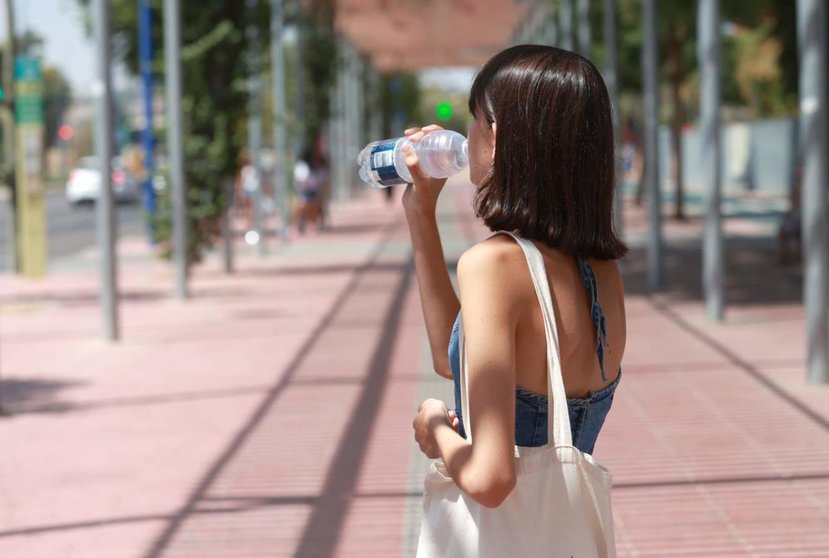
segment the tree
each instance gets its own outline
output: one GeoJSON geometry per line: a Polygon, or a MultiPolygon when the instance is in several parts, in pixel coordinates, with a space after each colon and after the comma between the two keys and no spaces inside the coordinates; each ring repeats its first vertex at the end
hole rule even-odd
{"type": "MultiPolygon", "coordinates": [[[[778,114],[791,106],[790,98],[796,98],[797,69],[794,3],[789,0],[721,0],[722,20],[733,22],[747,32],[723,39],[723,89],[725,102],[740,103],[754,102],[757,108],[756,115],[778,114]],[[763,71],[748,68],[757,63],[756,53],[751,50],[759,41],[773,57],[766,56],[763,71]],[[762,89],[760,101],[746,92],[762,89]],[[760,33],[760,40],[755,40],[756,33],[760,33]]],[[[684,219],[684,187],[682,175],[682,129],[686,121],[691,89],[697,85],[696,30],[697,0],[675,0],[669,4],[661,3],[657,21],[662,72],[667,81],[670,98],[668,117],[670,124],[674,182],[676,189],[675,218],[684,219]]],[[[641,48],[643,36],[641,26],[641,0],[619,0],[620,49],[619,54],[621,80],[623,92],[638,95],[641,90],[641,48]]],[[[637,191],[637,201],[641,203],[643,192],[643,181],[637,191]]],[[[602,10],[599,4],[595,4],[594,12],[602,10]]]]}
{"type": "MultiPolygon", "coordinates": [[[[248,53],[251,47],[245,33],[246,25],[256,25],[261,39],[257,53],[265,52],[269,33],[269,4],[260,0],[255,9],[247,9],[244,1],[208,2],[201,0],[182,0],[182,46],[183,97],[181,101],[185,126],[185,172],[188,188],[190,255],[192,260],[198,260],[205,248],[213,244],[219,237],[218,222],[222,208],[230,203],[222,186],[237,174],[240,154],[246,142],[248,53]]],[[[304,39],[307,55],[308,129],[317,134],[328,118],[328,90],[336,61],[336,50],[333,37],[334,3],[326,0],[313,0],[307,12],[307,27],[304,39]]],[[[113,39],[115,50],[134,74],[138,72],[137,4],[135,0],[114,0],[112,4],[113,39]]],[[[163,45],[162,0],[150,0],[153,11],[153,45],[163,45]]],[[[159,233],[163,241],[169,233],[169,211],[161,211],[159,233]]],[[[154,52],[154,68],[163,73],[163,51],[157,47],[154,52]]],[[[169,208],[169,200],[162,199],[160,206],[169,208]]],[[[89,6],[89,0],[77,0],[81,6],[89,6]]],[[[84,12],[88,27],[89,12],[84,12]]]]}
{"type": "MultiPolygon", "coordinates": [[[[796,7],[794,2],[765,2],[757,9],[732,14],[729,36],[725,38],[723,46],[731,62],[731,102],[748,105],[754,117],[790,115],[797,113],[798,61],[797,56],[796,7]]],[[[728,5],[732,9],[743,2],[731,0],[728,5]]]]}
{"type": "MultiPolygon", "coordinates": [[[[191,0],[183,0],[182,5],[182,71],[183,95],[181,102],[185,127],[184,149],[185,157],[185,177],[188,187],[189,255],[191,260],[199,260],[204,248],[211,245],[218,236],[216,224],[223,205],[229,202],[224,197],[223,182],[236,174],[237,156],[242,147],[247,96],[243,63],[246,45],[243,29],[246,22],[243,2],[208,3],[191,0]]],[[[132,73],[138,73],[138,20],[137,3],[133,0],[116,0],[112,5],[112,18],[114,51],[132,73]]],[[[163,76],[163,49],[162,0],[152,0],[153,19],[152,38],[155,47],[153,65],[163,76]]],[[[166,246],[170,231],[169,190],[161,197],[157,226],[159,240],[166,246]]],[[[157,137],[163,142],[164,130],[156,130],[157,137]]],[[[77,0],[81,5],[88,6],[90,0],[77,0]]],[[[88,11],[82,15],[89,21],[88,11]]]]}

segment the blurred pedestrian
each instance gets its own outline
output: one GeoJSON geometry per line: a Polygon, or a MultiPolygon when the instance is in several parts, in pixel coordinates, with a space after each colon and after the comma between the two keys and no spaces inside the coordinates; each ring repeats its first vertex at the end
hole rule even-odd
{"type": "Polygon", "coordinates": [[[245,224],[246,230],[253,230],[253,207],[254,199],[259,191],[260,185],[258,174],[251,160],[250,156],[247,152],[243,152],[239,158],[239,163],[240,169],[236,177],[234,186],[235,196],[235,204],[241,211],[245,224]]]}
{"type": "MultiPolygon", "coordinates": [[[[611,226],[614,191],[614,140],[610,101],[600,73],[590,61],[572,52],[541,45],[518,45],[496,55],[477,73],[468,101],[474,119],[469,129],[470,180],[476,187],[474,211],[494,234],[465,251],[457,263],[458,298],[445,264],[435,209],[446,180],[427,178],[413,149],[404,150],[413,178],[402,199],[410,231],[421,300],[435,371],[455,384],[454,410],[435,398],[422,401],[414,421],[415,439],[424,455],[437,460],[428,475],[418,556],[604,556],[614,553],[608,474],[590,457],[619,383],[626,336],[622,278],[616,261],[628,251],[611,226]],[[470,430],[470,412],[474,413],[474,440],[470,430]]],[[[404,132],[414,143],[441,127],[433,125],[404,132]]]]}
{"type": "Polygon", "coordinates": [[[324,159],[317,149],[311,148],[306,148],[301,156],[296,162],[294,168],[294,182],[297,194],[296,200],[294,204],[292,221],[297,227],[299,233],[304,235],[308,222],[315,224],[318,230],[324,228],[323,200],[329,179],[329,175],[327,165],[324,159]]]}
{"type": "Polygon", "coordinates": [[[635,178],[641,179],[642,160],[639,136],[632,118],[627,118],[625,124],[622,129],[621,149],[622,170],[623,174],[622,178],[624,182],[631,181],[635,178]]]}

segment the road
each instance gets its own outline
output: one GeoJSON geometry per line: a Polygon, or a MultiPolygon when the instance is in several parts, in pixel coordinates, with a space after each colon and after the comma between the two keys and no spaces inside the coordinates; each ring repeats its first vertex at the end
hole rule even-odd
{"type": "MultiPolygon", "coordinates": [[[[96,212],[94,204],[74,207],[67,202],[62,192],[49,192],[46,199],[49,262],[69,256],[96,244],[96,212]]],[[[144,227],[143,211],[139,203],[131,205],[119,205],[117,209],[117,226],[119,235],[143,235],[144,227]]],[[[0,266],[5,270],[7,247],[6,229],[7,208],[3,207],[2,216],[3,224],[0,228],[0,266]]]]}

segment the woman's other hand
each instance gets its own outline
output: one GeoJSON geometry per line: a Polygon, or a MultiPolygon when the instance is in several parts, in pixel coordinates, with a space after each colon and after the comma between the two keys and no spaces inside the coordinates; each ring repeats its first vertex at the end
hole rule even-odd
{"type": "Polygon", "coordinates": [[[427,399],[420,404],[418,408],[418,412],[413,421],[413,427],[415,431],[415,439],[419,446],[421,451],[428,457],[432,459],[436,459],[441,457],[439,449],[434,436],[434,430],[438,425],[445,424],[450,426],[457,430],[457,423],[458,419],[454,416],[454,412],[449,412],[444,402],[436,399],[427,399]]]}
{"type": "MultiPolygon", "coordinates": [[[[434,214],[439,196],[446,182],[445,178],[439,179],[426,176],[420,166],[417,153],[407,144],[404,148],[404,159],[412,176],[413,183],[408,185],[402,197],[402,203],[407,213],[414,212],[421,212],[434,214]]],[[[418,143],[428,133],[443,129],[440,125],[433,124],[422,128],[415,127],[405,130],[404,134],[413,143],[418,143]]]]}
{"type": "Polygon", "coordinates": [[[455,431],[459,433],[459,427],[460,423],[455,410],[454,409],[448,411],[449,418],[452,426],[455,431]]]}

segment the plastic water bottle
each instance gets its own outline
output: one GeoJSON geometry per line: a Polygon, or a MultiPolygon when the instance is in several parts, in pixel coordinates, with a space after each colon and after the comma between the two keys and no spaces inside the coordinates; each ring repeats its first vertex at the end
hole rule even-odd
{"type": "Polygon", "coordinates": [[[412,145],[418,156],[420,165],[426,175],[435,178],[446,178],[464,169],[468,164],[468,143],[464,136],[451,130],[440,130],[426,134],[418,143],[411,143],[407,137],[379,141],[368,144],[358,155],[359,174],[361,179],[368,184],[377,188],[383,188],[398,184],[412,183],[412,178],[404,159],[403,146],[408,143],[412,145]]]}

